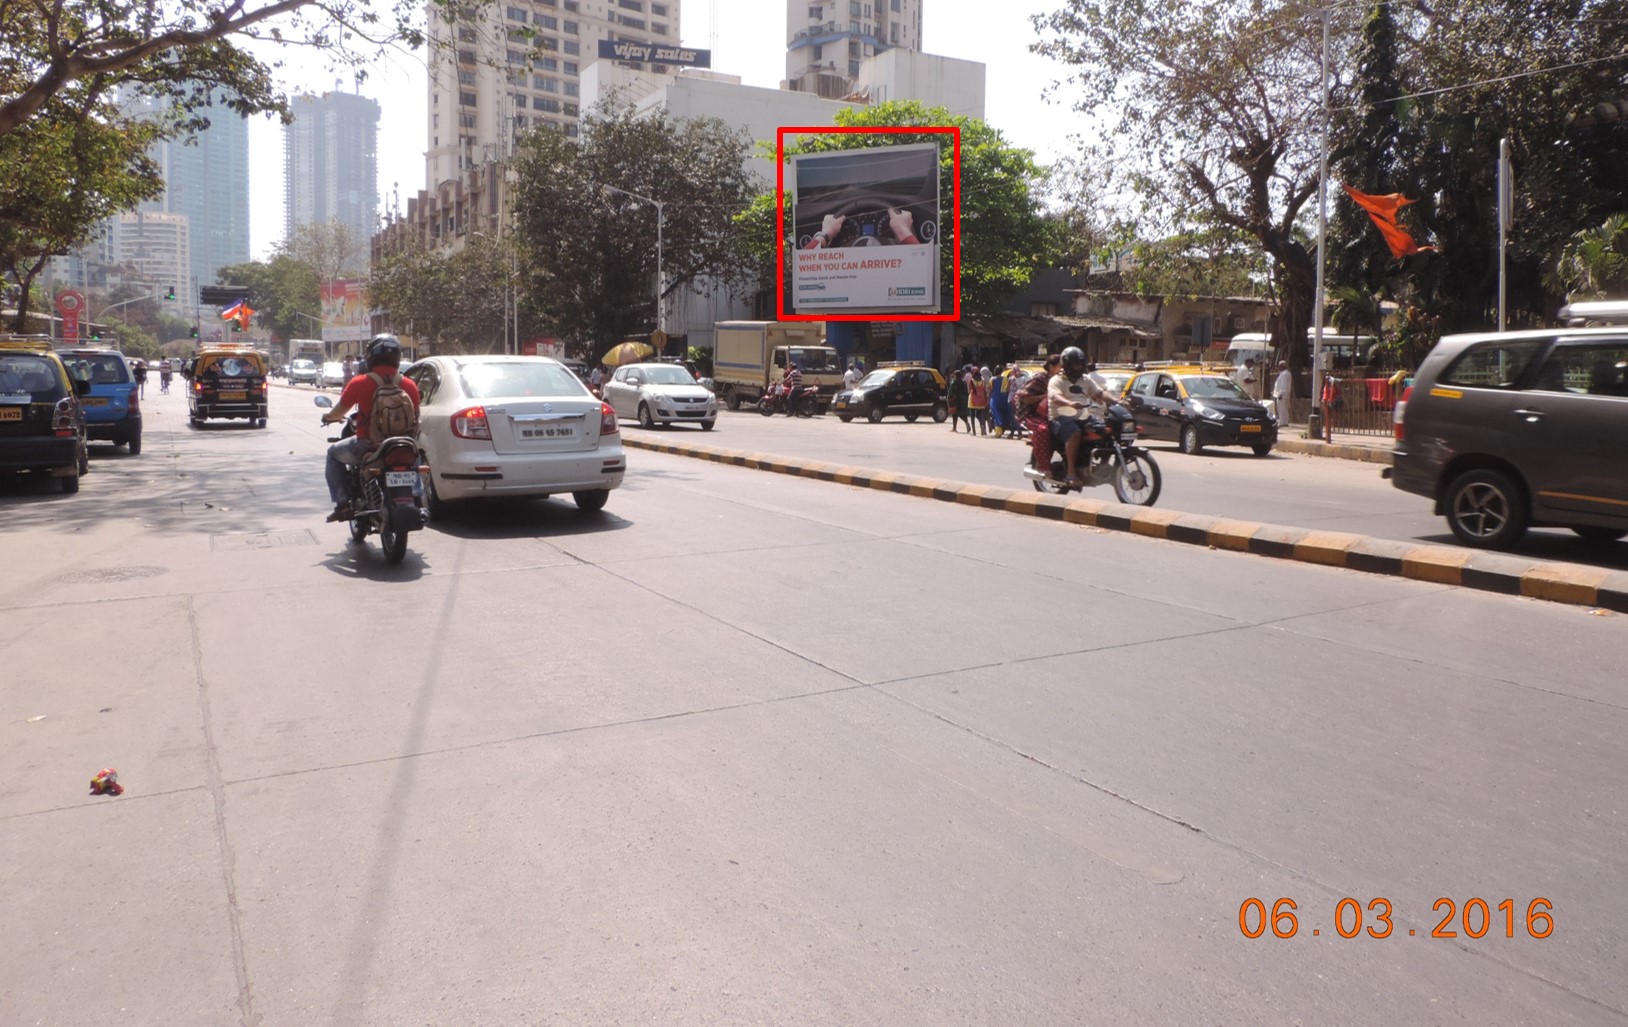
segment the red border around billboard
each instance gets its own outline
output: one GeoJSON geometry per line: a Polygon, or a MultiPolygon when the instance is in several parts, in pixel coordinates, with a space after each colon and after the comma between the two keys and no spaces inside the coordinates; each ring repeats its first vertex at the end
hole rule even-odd
{"type": "Polygon", "coordinates": [[[959,126],[947,126],[814,126],[806,127],[782,126],[777,128],[776,211],[777,272],[776,281],[776,313],[779,321],[956,321],[960,320],[961,212],[960,180],[961,162],[959,126]],[[954,237],[952,288],[953,301],[952,312],[935,314],[870,313],[866,314],[794,314],[785,309],[785,249],[784,216],[785,138],[788,134],[797,135],[928,134],[949,134],[952,138],[953,160],[952,186],[954,237]]]}

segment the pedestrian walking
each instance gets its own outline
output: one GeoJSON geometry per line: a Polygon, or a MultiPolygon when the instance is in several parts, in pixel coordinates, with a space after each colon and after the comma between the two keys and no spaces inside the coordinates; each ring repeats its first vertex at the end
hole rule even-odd
{"type": "MultiPolygon", "coordinates": [[[[981,435],[987,437],[989,433],[988,410],[991,371],[986,367],[968,372],[968,380],[969,406],[972,424],[976,425],[981,435]]],[[[969,424],[969,435],[973,426],[969,424]]]]}
{"type": "Polygon", "coordinates": [[[1006,387],[1006,415],[1009,427],[1007,437],[1017,438],[1021,439],[1024,435],[1022,419],[1019,415],[1019,407],[1018,398],[1021,391],[1031,376],[1019,366],[1013,364],[1008,373],[1006,387]]]}
{"type": "Polygon", "coordinates": [[[857,362],[851,362],[844,374],[843,379],[843,391],[850,391],[854,388],[859,379],[857,362]]]}
{"type": "Polygon", "coordinates": [[[1290,409],[1293,392],[1293,380],[1287,361],[1282,360],[1278,361],[1278,373],[1273,388],[1273,396],[1280,434],[1289,425],[1290,409]]]}
{"type": "Polygon", "coordinates": [[[991,384],[990,399],[990,415],[993,435],[998,438],[1002,437],[1008,429],[1006,380],[1009,372],[1007,365],[1002,364],[997,367],[991,384]]]}
{"type": "Polygon", "coordinates": [[[145,399],[145,387],[147,380],[147,365],[145,361],[139,359],[134,362],[133,375],[137,386],[138,398],[145,399]]]}
{"type": "Polygon", "coordinates": [[[963,369],[950,372],[947,390],[947,401],[952,433],[958,430],[957,426],[963,419],[967,419],[970,433],[970,418],[967,412],[967,402],[968,394],[963,369]]]}

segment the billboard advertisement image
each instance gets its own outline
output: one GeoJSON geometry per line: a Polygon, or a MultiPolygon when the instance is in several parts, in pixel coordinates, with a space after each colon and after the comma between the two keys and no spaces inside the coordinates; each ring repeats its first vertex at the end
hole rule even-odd
{"type": "Polygon", "coordinates": [[[936,312],[939,308],[939,273],[940,211],[938,146],[930,143],[794,155],[790,158],[793,187],[792,306],[796,314],[936,312]]]}
{"type": "Polygon", "coordinates": [[[322,337],[324,342],[366,341],[370,336],[370,320],[363,281],[358,280],[334,280],[321,284],[322,337]]]}

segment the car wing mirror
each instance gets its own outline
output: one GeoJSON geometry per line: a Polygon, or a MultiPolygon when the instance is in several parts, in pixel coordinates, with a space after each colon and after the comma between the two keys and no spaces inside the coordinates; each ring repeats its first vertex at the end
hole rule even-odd
{"type": "Polygon", "coordinates": [[[332,399],[325,395],[318,395],[313,397],[313,404],[322,408],[330,408],[334,405],[332,399]]]}
{"type": "Polygon", "coordinates": [[[626,383],[630,385],[636,385],[641,384],[642,380],[640,376],[635,375],[631,375],[626,378],[626,383]]]}

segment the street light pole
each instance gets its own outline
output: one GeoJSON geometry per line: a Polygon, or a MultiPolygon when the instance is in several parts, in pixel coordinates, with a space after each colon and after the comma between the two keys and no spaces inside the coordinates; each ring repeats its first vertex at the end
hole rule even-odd
{"type": "Polygon", "coordinates": [[[658,218],[656,244],[657,267],[656,284],[656,312],[658,329],[665,337],[665,308],[663,290],[664,283],[663,262],[664,201],[658,200],[606,184],[601,189],[622,194],[634,199],[649,203],[655,206],[658,218]]]}

